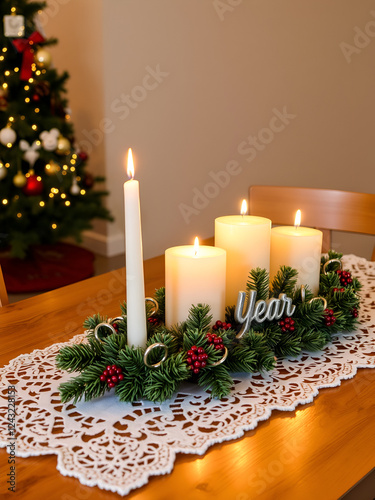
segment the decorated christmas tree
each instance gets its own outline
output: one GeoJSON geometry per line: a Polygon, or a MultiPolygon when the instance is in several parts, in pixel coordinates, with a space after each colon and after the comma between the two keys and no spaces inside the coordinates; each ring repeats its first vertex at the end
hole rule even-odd
{"type": "Polygon", "coordinates": [[[107,193],[93,189],[94,182],[103,182],[103,178],[94,177],[86,171],[87,154],[75,146],[74,132],[67,101],[65,85],[69,76],[67,72],[60,73],[54,68],[48,48],[58,40],[47,38],[38,22],[38,12],[46,7],[45,2],[33,2],[25,0],[1,0],[0,5],[0,157],[0,249],[8,248],[13,256],[25,257],[32,245],[53,243],[67,237],[73,237],[79,243],[82,231],[91,227],[91,222],[94,218],[111,219],[109,212],[102,204],[102,197],[107,193]]]}

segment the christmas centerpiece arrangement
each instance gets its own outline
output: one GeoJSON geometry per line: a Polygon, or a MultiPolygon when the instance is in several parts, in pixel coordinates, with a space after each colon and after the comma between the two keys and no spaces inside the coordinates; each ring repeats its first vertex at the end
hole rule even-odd
{"type": "Polygon", "coordinates": [[[67,72],[60,74],[53,66],[49,47],[56,43],[56,39],[47,38],[38,20],[38,13],[46,7],[46,2],[31,2],[27,0],[1,0],[0,7],[0,169],[0,248],[9,248],[12,256],[25,257],[31,245],[53,243],[69,236],[79,241],[82,230],[92,227],[90,221],[94,218],[111,219],[109,212],[102,204],[102,197],[107,193],[93,190],[94,183],[105,179],[95,178],[86,170],[88,154],[76,144],[67,100],[65,96],[65,86],[69,76],[67,72]]]}
{"type": "Polygon", "coordinates": [[[170,399],[183,381],[195,382],[214,398],[223,398],[230,393],[233,382],[231,374],[235,372],[251,373],[272,370],[278,358],[298,355],[303,351],[320,351],[331,339],[332,333],[353,331],[357,322],[360,301],[358,293],[361,287],[358,279],[342,268],[342,255],[332,251],[322,256],[322,231],[300,227],[301,213],[297,211],[294,227],[279,227],[272,229],[270,219],[245,215],[247,208],[244,200],[241,216],[218,217],[215,221],[215,246],[200,246],[197,237],[195,244],[170,248],[165,251],[165,287],[157,290],[154,298],[145,298],[140,208],[139,182],[134,179],[133,154],[128,150],[128,181],[124,183],[126,259],[126,301],[121,308],[121,316],[109,319],[98,314],[86,320],[87,337],[83,343],[62,348],[56,358],[58,368],[72,372],[81,372],[59,386],[62,402],[90,400],[101,396],[112,389],[121,401],[134,402],[143,399],[160,402],[170,399]]]}
{"type": "Polygon", "coordinates": [[[233,383],[231,374],[235,372],[259,372],[272,370],[277,358],[299,355],[302,351],[320,351],[331,340],[332,334],[355,330],[359,311],[359,292],[361,285],[358,279],[342,268],[342,255],[331,251],[321,259],[321,265],[318,296],[314,296],[307,286],[297,286],[298,270],[282,265],[270,284],[267,270],[256,268],[251,270],[248,277],[246,292],[240,292],[236,307],[227,307],[225,318],[212,318],[209,306],[204,304],[192,305],[186,320],[171,326],[165,324],[165,288],[158,289],[146,305],[147,327],[147,340],[145,348],[128,346],[128,319],[126,302],[121,306],[121,316],[111,319],[96,315],[86,320],[87,338],[83,343],[62,348],[57,357],[57,365],[60,369],[80,373],[60,385],[61,398],[63,402],[96,399],[112,389],[121,401],[133,402],[143,399],[160,402],[170,398],[184,380],[194,382],[209,392],[211,397],[222,398],[229,394],[233,383]]]}

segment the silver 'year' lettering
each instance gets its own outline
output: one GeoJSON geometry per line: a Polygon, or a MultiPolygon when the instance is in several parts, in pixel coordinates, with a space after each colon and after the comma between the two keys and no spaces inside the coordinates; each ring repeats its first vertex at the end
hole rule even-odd
{"type": "Polygon", "coordinates": [[[247,293],[242,291],[238,292],[238,298],[235,311],[235,321],[242,325],[240,330],[236,337],[237,338],[241,338],[250,328],[252,321],[254,320],[260,324],[266,320],[270,321],[282,319],[284,314],[289,317],[293,315],[296,306],[292,304],[291,298],[287,297],[285,293],[281,293],[277,299],[273,298],[266,300],[260,300],[256,301],[257,291],[251,290],[248,295],[248,299],[246,305],[245,305],[247,293]]]}

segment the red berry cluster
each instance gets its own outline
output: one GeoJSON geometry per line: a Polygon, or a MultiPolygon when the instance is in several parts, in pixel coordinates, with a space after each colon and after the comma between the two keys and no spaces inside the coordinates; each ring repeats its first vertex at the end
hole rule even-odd
{"type": "Polygon", "coordinates": [[[232,324],[231,323],[221,322],[219,319],[212,328],[213,331],[216,331],[221,329],[223,330],[227,330],[232,328],[232,324]]]}
{"type": "Polygon", "coordinates": [[[333,325],[336,322],[336,318],[332,309],[330,309],[326,308],[324,311],[324,322],[327,327],[329,327],[333,325]]]}
{"type": "Polygon", "coordinates": [[[223,338],[214,333],[208,333],[206,336],[206,338],[209,344],[213,345],[216,350],[224,350],[223,338]]]}
{"type": "Polygon", "coordinates": [[[345,290],[345,288],[333,288],[333,292],[344,292],[345,290]]]}
{"type": "Polygon", "coordinates": [[[115,330],[117,334],[119,330],[119,326],[116,322],[112,324],[112,326],[115,330]]]}
{"type": "Polygon", "coordinates": [[[208,356],[204,348],[193,345],[187,352],[187,363],[189,367],[193,372],[194,374],[198,374],[200,370],[206,366],[207,362],[208,356]]]}
{"type": "Polygon", "coordinates": [[[159,320],[157,318],[153,317],[149,317],[148,320],[149,323],[155,326],[157,326],[159,324],[159,320]]]}
{"type": "Polygon", "coordinates": [[[283,318],[285,319],[279,321],[279,324],[281,328],[282,332],[293,332],[295,329],[295,325],[294,327],[295,322],[292,318],[288,317],[283,318]]]}
{"type": "Polygon", "coordinates": [[[100,377],[101,382],[106,382],[109,388],[115,387],[118,383],[124,379],[124,376],[121,368],[116,366],[117,365],[108,365],[100,377]]]}
{"type": "Polygon", "coordinates": [[[355,318],[357,318],[359,314],[358,309],[354,307],[351,312],[352,316],[355,318]]]}
{"type": "Polygon", "coordinates": [[[351,273],[348,271],[340,270],[338,270],[336,271],[339,276],[340,282],[342,285],[346,286],[352,283],[351,273]]]}

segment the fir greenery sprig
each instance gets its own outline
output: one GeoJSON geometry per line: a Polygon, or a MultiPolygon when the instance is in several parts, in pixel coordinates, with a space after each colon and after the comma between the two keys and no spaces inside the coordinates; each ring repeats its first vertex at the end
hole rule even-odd
{"type": "Polygon", "coordinates": [[[247,283],[247,291],[257,291],[257,300],[267,300],[269,293],[269,277],[268,273],[265,269],[255,268],[250,271],[247,283]]]}
{"type": "Polygon", "coordinates": [[[292,295],[296,285],[298,272],[294,269],[288,266],[281,266],[280,270],[277,273],[270,285],[270,296],[277,298],[282,292],[289,296],[292,295]]]}

